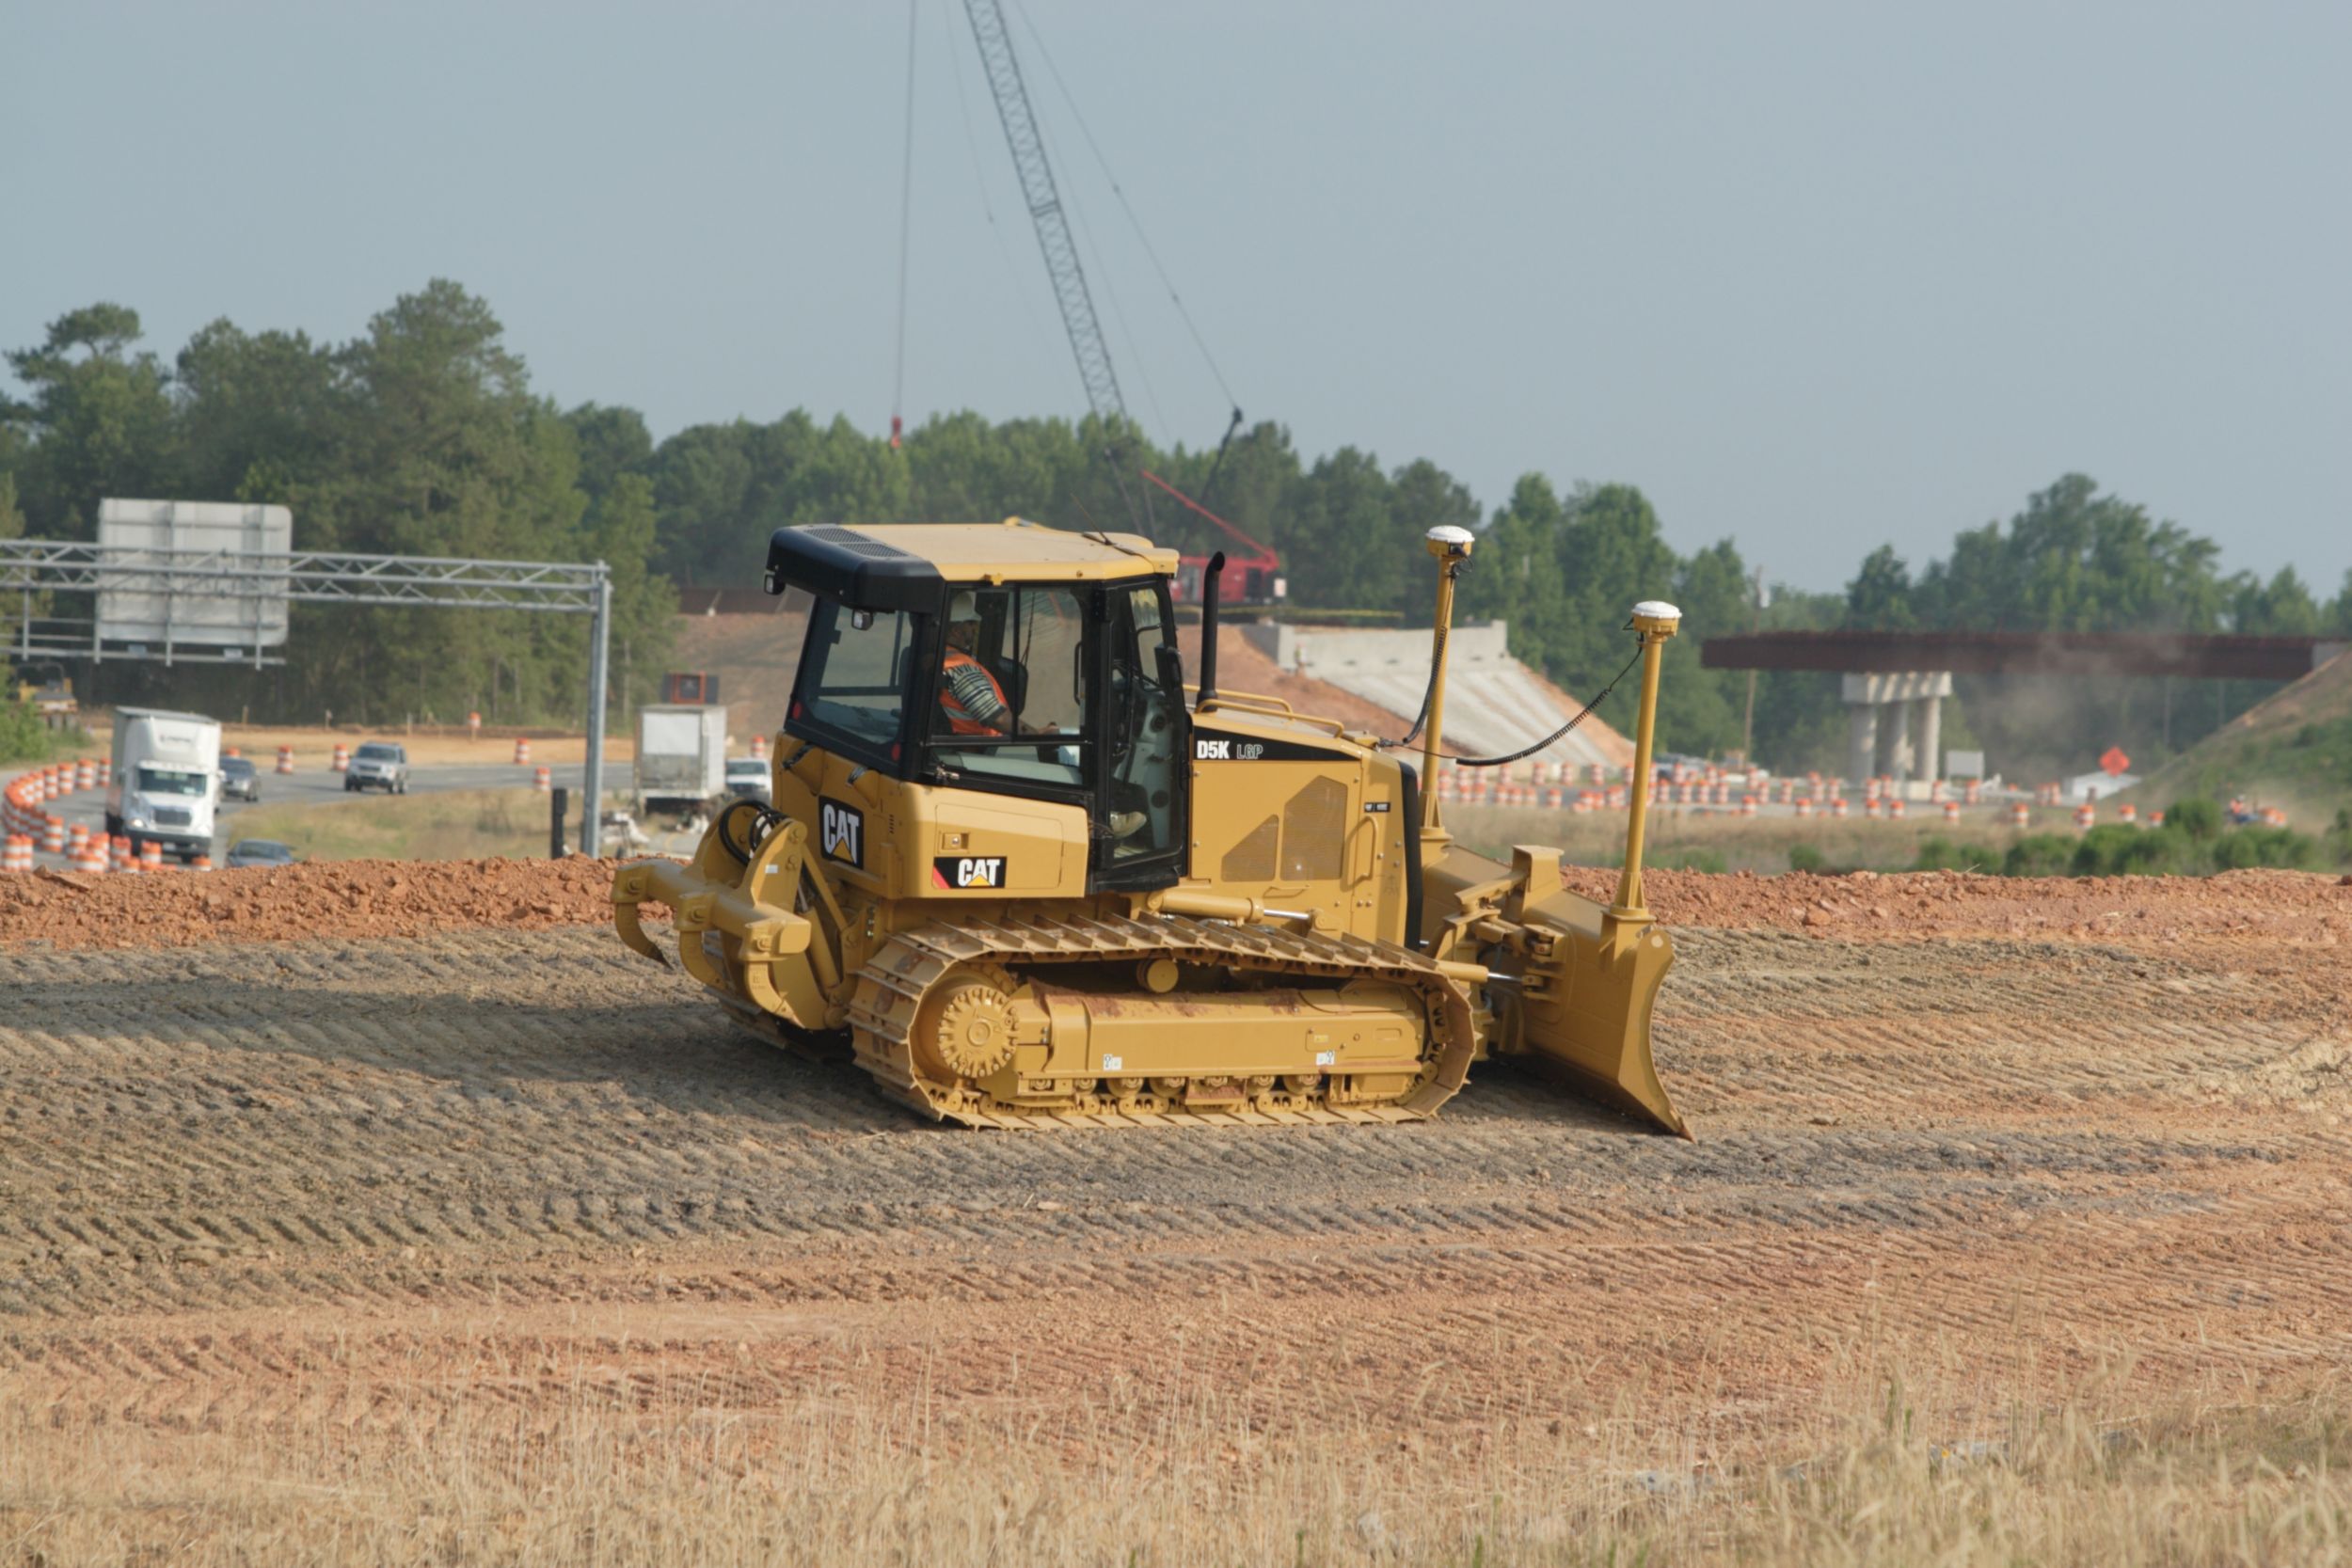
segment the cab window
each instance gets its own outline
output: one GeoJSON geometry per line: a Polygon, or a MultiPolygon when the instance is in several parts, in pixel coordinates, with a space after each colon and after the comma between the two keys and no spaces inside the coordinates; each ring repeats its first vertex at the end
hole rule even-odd
{"type": "Polygon", "coordinates": [[[939,681],[928,726],[933,761],[955,772],[1054,789],[1080,789],[1086,785],[1086,619],[1078,594],[1067,586],[957,588],[951,594],[944,629],[939,681]]]}
{"type": "Polygon", "coordinates": [[[140,764],[135,772],[137,793],[154,796],[199,796],[209,792],[210,777],[202,772],[140,764]]]}
{"type": "Polygon", "coordinates": [[[853,742],[858,750],[887,754],[898,740],[903,702],[916,630],[916,618],[907,612],[853,610],[833,598],[818,598],[812,606],[791,718],[853,742]]]}

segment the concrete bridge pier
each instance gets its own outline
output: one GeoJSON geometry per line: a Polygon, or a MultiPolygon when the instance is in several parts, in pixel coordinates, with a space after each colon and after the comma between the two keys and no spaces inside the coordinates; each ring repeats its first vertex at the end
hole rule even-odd
{"type": "Polygon", "coordinates": [[[1849,774],[1856,785],[1883,772],[1895,780],[1899,792],[1909,796],[1915,784],[1921,797],[1941,775],[1941,702],[1952,693],[1950,672],[1901,672],[1845,674],[1842,678],[1842,697],[1849,709],[1849,774]],[[1882,768],[1879,714],[1881,709],[1892,708],[1892,721],[1882,768]]]}

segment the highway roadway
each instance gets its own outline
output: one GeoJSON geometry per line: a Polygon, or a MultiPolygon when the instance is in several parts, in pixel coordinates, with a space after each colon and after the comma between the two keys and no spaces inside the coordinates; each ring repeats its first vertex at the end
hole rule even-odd
{"type": "MultiPolygon", "coordinates": [[[[344,790],[344,775],[320,766],[283,775],[272,772],[267,759],[262,761],[260,802],[229,800],[218,802],[212,860],[217,867],[239,836],[238,817],[263,805],[327,805],[359,799],[344,790]]],[[[409,784],[410,794],[494,789],[530,793],[534,770],[531,765],[489,764],[413,765],[409,784]]],[[[48,802],[43,809],[71,826],[78,821],[93,834],[103,833],[106,791],[96,788],[70,793],[48,802]]],[[[603,778],[608,796],[626,796],[633,788],[633,770],[628,763],[607,761],[603,778]]],[[[548,765],[552,785],[578,792],[584,786],[582,763],[548,765]]],[[[36,864],[66,869],[66,857],[40,852],[37,845],[36,864]]],[[[653,847],[668,852],[676,834],[653,832],[653,847]]],[[[381,792],[367,792],[367,799],[382,800],[381,792]]],[[[691,851],[691,837],[682,839],[691,851]]],[[[608,854],[620,847],[607,845],[608,854]]]]}

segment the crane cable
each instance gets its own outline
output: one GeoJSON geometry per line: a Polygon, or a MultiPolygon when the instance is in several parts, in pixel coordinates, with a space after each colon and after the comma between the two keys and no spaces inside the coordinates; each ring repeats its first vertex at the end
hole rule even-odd
{"type": "MultiPolygon", "coordinates": [[[[1020,282],[1030,276],[1024,267],[1016,263],[1003,227],[998,222],[987,188],[988,182],[961,71],[951,57],[947,73],[954,90],[959,116],[974,174],[974,186],[986,222],[1016,299],[1032,331],[1028,341],[1033,343],[1048,341],[1055,332],[1037,312],[1028,291],[1020,282]]],[[[954,9],[957,0],[938,0],[946,16],[947,36],[952,40],[956,35],[954,9]]]]}
{"type": "Polygon", "coordinates": [[[1207,367],[1229,405],[1237,406],[1238,402],[1183,299],[1076,103],[1043,40],[1021,0],[1012,0],[1014,10],[1030,38],[1104,175],[1207,367]]]}
{"type": "Polygon", "coordinates": [[[912,199],[912,171],[914,142],[919,0],[909,0],[908,46],[902,158],[901,223],[899,255],[894,382],[889,446],[895,451],[902,448],[903,395],[907,330],[912,199]]]}

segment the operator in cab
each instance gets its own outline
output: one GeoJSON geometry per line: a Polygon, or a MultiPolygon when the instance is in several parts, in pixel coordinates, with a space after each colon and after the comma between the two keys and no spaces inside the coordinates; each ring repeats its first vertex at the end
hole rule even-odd
{"type": "Polygon", "coordinates": [[[1014,722],[999,681],[977,657],[981,627],[976,594],[967,590],[954,594],[946,625],[946,645],[940,691],[941,713],[951,734],[1000,736],[1013,733],[1014,722]]]}

